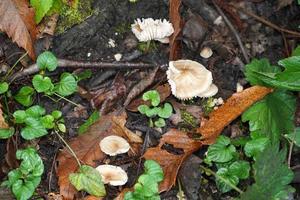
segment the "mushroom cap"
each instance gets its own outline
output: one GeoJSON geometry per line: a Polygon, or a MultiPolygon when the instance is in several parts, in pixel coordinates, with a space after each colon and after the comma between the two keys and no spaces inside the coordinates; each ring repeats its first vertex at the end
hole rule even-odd
{"type": "Polygon", "coordinates": [[[120,167],[111,165],[100,165],[95,169],[101,174],[102,180],[104,184],[108,184],[108,183],[113,186],[118,186],[126,184],[126,183],[128,179],[127,173],[120,167]]]}
{"type": "Polygon", "coordinates": [[[211,57],[213,53],[212,49],[208,47],[205,47],[201,50],[200,55],[201,57],[206,58],[206,59],[211,57]]]}
{"type": "Polygon", "coordinates": [[[145,18],[141,19],[137,19],[131,26],[132,31],[139,41],[144,42],[152,40],[156,40],[161,42],[163,43],[167,43],[169,42],[168,38],[174,31],[172,24],[165,19],[164,20],[158,19],[155,20],[152,18],[143,19],[145,18]]]}
{"type": "Polygon", "coordinates": [[[120,154],[125,153],[129,151],[130,147],[129,143],[123,138],[118,136],[113,135],[103,138],[100,142],[100,147],[101,151],[108,155],[113,156],[120,154]]]}
{"type": "Polygon", "coordinates": [[[211,84],[207,90],[204,92],[197,95],[200,97],[211,97],[215,95],[216,93],[217,95],[218,89],[218,88],[215,84],[211,84]]]}
{"type": "Polygon", "coordinates": [[[167,75],[168,81],[171,87],[172,93],[174,96],[180,99],[189,99],[195,97],[204,92],[209,88],[212,83],[212,75],[210,71],[206,69],[203,65],[197,62],[190,60],[179,60],[175,61],[169,61],[169,67],[167,71],[167,75]]]}

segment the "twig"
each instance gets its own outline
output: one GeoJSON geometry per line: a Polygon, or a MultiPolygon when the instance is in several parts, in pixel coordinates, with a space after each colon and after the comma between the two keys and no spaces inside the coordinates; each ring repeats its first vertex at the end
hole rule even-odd
{"type": "Polygon", "coordinates": [[[230,5],[238,11],[240,11],[247,15],[248,15],[252,17],[258,21],[276,30],[280,32],[283,32],[300,37],[300,33],[298,32],[286,29],[283,28],[278,26],[255,14],[241,7],[236,6],[238,5],[231,4],[230,5]]]}
{"type": "Polygon", "coordinates": [[[244,58],[247,63],[251,62],[250,61],[250,60],[245,49],[240,37],[238,33],[235,29],[231,22],[230,21],[226,16],[219,6],[218,6],[214,0],[212,0],[213,4],[219,13],[223,18],[225,22],[233,34],[236,39],[241,50],[244,58]]]}
{"type": "MultiPolygon", "coordinates": [[[[126,63],[118,62],[114,63],[100,62],[79,61],[77,61],[63,59],[58,59],[58,67],[63,68],[75,68],[75,69],[79,68],[83,68],[104,69],[117,69],[121,70],[136,69],[146,69],[153,68],[157,66],[156,64],[140,63],[134,63],[124,62],[126,63]]],[[[19,71],[9,78],[10,83],[11,82],[22,77],[30,75],[38,72],[39,70],[37,64],[33,64],[28,67],[22,71],[19,71]]]]}

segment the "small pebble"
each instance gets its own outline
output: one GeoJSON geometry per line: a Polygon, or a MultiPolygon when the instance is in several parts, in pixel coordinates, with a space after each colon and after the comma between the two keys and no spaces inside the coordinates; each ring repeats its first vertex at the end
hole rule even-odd
{"type": "Polygon", "coordinates": [[[116,61],[120,61],[122,57],[122,54],[118,53],[114,55],[114,57],[116,61]]]}
{"type": "Polygon", "coordinates": [[[201,57],[206,58],[206,59],[211,57],[213,53],[212,49],[208,47],[205,47],[201,50],[200,55],[201,57]]]}
{"type": "Polygon", "coordinates": [[[222,16],[218,16],[220,17],[217,17],[213,23],[218,26],[219,25],[223,23],[223,19],[222,16]]]}
{"type": "Polygon", "coordinates": [[[244,89],[242,85],[238,82],[236,86],[236,92],[242,92],[244,89]]]}
{"type": "Polygon", "coordinates": [[[110,38],[109,37],[108,45],[109,47],[114,48],[116,47],[115,40],[114,40],[110,38]]]}
{"type": "Polygon", "coordinates": [[[89,51],[87,54],[88,59],[91,55],[91,53],[89,51]]]}

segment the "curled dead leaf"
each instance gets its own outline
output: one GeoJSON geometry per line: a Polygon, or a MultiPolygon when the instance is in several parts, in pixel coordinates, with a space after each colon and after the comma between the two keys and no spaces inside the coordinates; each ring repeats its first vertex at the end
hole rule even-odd
{"type": "Polygon", "coordinates": [[[0,106],[0,128],[4,128],[4,129],[9,127],[7,123],[6,124],[5,120],[3,116],[3,113],[1,109],[2,107],[1,103],[0,106]]]}

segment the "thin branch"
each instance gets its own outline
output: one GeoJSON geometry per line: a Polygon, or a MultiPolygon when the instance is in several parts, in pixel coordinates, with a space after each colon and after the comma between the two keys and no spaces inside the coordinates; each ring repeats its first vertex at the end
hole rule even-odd
{"type": "Polygon", "coordinates": [[[244,58],[247,63],[251,62],[250,61],[250,60],[244,46],[238,33],[230,21],[226,16],[219,6],[218,6],[214,0],[212,0],[213,4],[219,13],[223,18],[225,22],[233,34],[236,39],[241,50],[244,58]]]}
{"type": "MultiPolygon", "coordinates": [[[[147,69],[157,67],[157,65],[156,64],[140,63],[134,63],[124,62],[126,63],[118,62],[114,63],[100,62],[79,61],[76,61],[64,59],[58,59],[58,67],[63,68],[71,68],[75,69],[80,68],[104,69],[111,69],[125,70],[132,69],[147,69]]],[[[38,72],[39,70],[37,64],[33,64],[23,70],[16,73],[12,76],[9,79],[10,82],[21,78],[25,76],[31,75],[38,72]]]]}
{"type": "Polygon", "coordinates": [[[282,32],[286,33],[300,37],[300,33],[298,32],[286,29],[283,28],[278,26],[255,14],[243,8],[233,4],[229,4],[238,11],[240,11],[247,15],[252,17],[258,21],[280,32],[282,32]]]}

